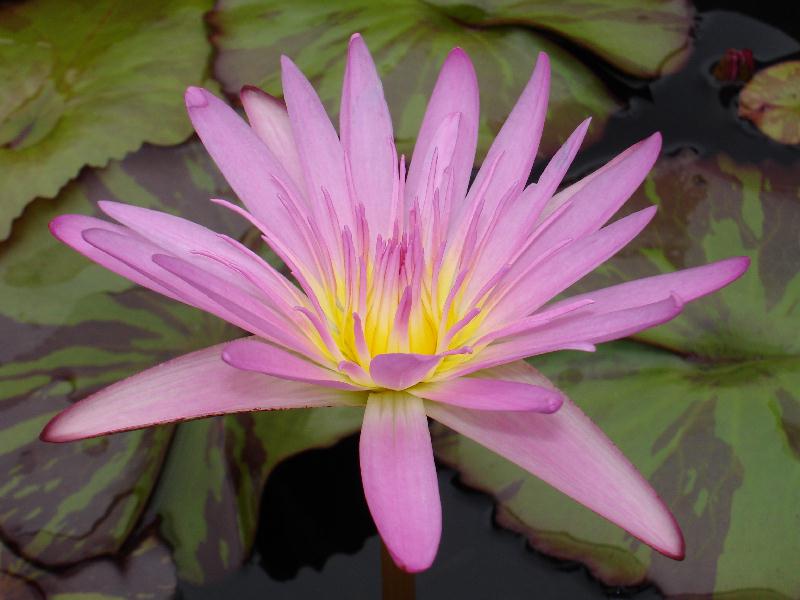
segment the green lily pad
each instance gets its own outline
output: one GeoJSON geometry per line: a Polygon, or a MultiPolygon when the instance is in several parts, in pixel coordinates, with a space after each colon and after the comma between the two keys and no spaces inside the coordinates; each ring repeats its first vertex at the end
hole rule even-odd
{"type": "Polygon", "coordinates": [[[104,559],[89,561],[65,572],[57,573],[49,572],[18,557],[6,547],[0,544],[0,589],[5,600],[121,600],[128,598],[155,600],[169,600],[174,598],[177,583],[174,566],[167,547],[152,535],[141,540],[133,549],[118,560],[104,559]]]}
{"type": "Polygon", "coordinates": [[[96,200],[118,200],[181,214],[241,240],[254,239],[246,221],[208,202],[208,198],[233,195],[200,144],[195,141],[174,148],[147,147],[100,170],[86,170],[54,199],[34,202],[15,227],[11,238],[0,245],[0,297],[4,299],[0,321],[5,340],[0,352],[0,491],[0,535],[23,559],[44,567],[82,564],[99,556],[116,555],[156,525],[171,547],[180,573],[195,582],[237,568],[248,554],[255,534],[259,500],[266,477],[279,459],[308,448],[332,443],[359,428],[361,416],[357,411],[322,410],[235,416],[119,434],[76,443],[50,444],[37,440],[42,426],[58,411],[95,390],[175,356],[242,335],[217,318],[141,289],[83,258],[51,237],[46,224],[56,215],[66,213],[97,213],[96,200]]]}
{"type": "Polygon", "coordinates": [[[630,208],[656,202],[660,210],[656,220],[632,245],[602,269],[586,289],[740,254],[752,257],[752,267],[742,279],[721,292],[691,304],[679,319],[629,340],[599,347],[596,354],[565,352],[535,358],[531,361],[580,404],[651,482],[674,513],[686,536],[687,558],[679,563],[659,555],[620,530],[497,456],[452,432],[438,433],[438,457],[459,469],[468,484],[494,494],[499,504],[498,519],[503,525],[525,534],[535,547],[552,555],[585,562],[594,574],[613,586],[653,582],[669,597],[796,598],[800,593],[800,578],[795,567],[800,561],[800,458],[800,344],[796,334],[800,316],[800,250],[796,244],[800,212],[796,168],[767,164],[757,167],[737,164],[725,156],[703,159],[687,153],[660,162],[630,208]]]}
{"type": "Polygon", "coordinates": [[[774,65],[758,72],[742,90],[739,97],[739,116],[752,121],[760,131],[772,139],[784,144],[800,144],[800,61],[790,61],[774,65]]]}
{"type": "Polygon", "coordinates": [[[442,7],[454,18],[474,26],[484,27],[514,25],[548,30],[588,49],[623,71],[638,77],[648,78],[657,77],[674,72],[683,65],[692,48],[690,34],[695,13],[690,3],[683,0],[599,0],[577,1],[471,0],[464,2],[460,0],[432,0],[432,4],[442,7]]]}
{"type": "Polygon", "coordinates": [[[5,4],[0,10],[0,113],[0,172],[4,172],[2,209],[0,213],[0,239],[7,237],[12,220],[36,197],[52,198],[84,165],[103,166],[112,158],[119,159],[145,142],[168,145],[180,143],[192,132],[183,108],[182,91],[187,85],[203,83],[211,50],[206,38],[203,14],[212,7],[210,0],[180,0],[168,3],[151,0],[133,3],[116,0],[85,2],[78,0],[32,0],[22,3],[5,4]]]}
{"type": "Polygon", "coordinates": [[[291,57],[315,85],[331,116],[338,113],[348,38],[355,32],[362,32],[374,56],[394,122],[399,151],[409,156],[440,66],[451,49],[458,45],[468,52],[475,65],[481,92],[481,119],[478,154],[482,158],[527,81],[539,51],[547,51],[552,63],[552,84],[549,111],[540,152],[550,155],[586,116],[595,117],[588,139],[599,136],[609,115],[620,106],[601,81],[574,56],[544,36],[522,27],[470,28],[435,6],[414,0],[393,0],[377,3],[366,0],[346,0],[340,3],[315,0],[294,5],[273,0],[221,0],[211,18],[217,32],[213,38],[219,50],[214,69],[225,90],[236,95],[244,84],[258,85],[273,94],[281,95],[279,60],[281,53],[291,57]]]}

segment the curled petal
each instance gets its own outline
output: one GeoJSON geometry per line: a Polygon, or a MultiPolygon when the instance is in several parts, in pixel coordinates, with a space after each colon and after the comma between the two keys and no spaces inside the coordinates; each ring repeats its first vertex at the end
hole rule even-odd
{"type": "Polygon", "coordinates": [[[377,385],[394,390],[403,390],[419,382],[442,361],[441,355],[430,355],[395,353],[376,355],[370,363],[370,375],[377,385]]]}

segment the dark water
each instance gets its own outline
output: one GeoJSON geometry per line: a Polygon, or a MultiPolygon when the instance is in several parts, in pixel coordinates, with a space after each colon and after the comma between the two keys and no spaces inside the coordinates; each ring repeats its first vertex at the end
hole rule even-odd
{"type": "MultiPolygon", "coordinates": [[[[241,600],[324,598],[380,598],[380,545],[364,501],[358,468],[357,437],[350,438],[330,449],[310,451],[286,461],[276,469],[265,488],[256,551],[250,563],[226,581],[200,589],[183,584],[177,596],[183,600],[215,600],[221,598],[241,600]]],[[[578,156],[571,175],[576,176],[603,163],[618,152],[658,129],[664,136],[664,152],[671,153],[687,147],[706,154],[723,151],[740,161],[759,161],[766,158],[785,163],[797,158],[797,150],[772,142],[735,116],[738,84],[721,84],[710,75],[714,65],[728,48],[751,48],[758,68],[800,56],[800,10],[797,3],[695,1],[699,14],[695,30],[696,46],[689,62],[681,71],[651,84],[629,79],[599,64],[595,65],[618,96],[628,100],[628,108],[611,118],[602,140],[578,156]]],[[[630,597],[643,600],[662,597],[654,587],[631,590],[609,589],[593,579],[582,566],[548,558],[530,549],[521,536],[494,527],[492,499],[460,486],[453,471],[441,469],[439,475],[443,513],[443,537],[437,560],[429,571],[417,576],[417,599],[580,599],[630,597]]]]}

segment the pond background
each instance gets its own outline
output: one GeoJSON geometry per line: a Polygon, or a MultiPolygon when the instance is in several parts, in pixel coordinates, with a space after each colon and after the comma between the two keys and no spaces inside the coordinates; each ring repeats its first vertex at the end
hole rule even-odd
{"type": "Polygon", "coordinates": [[[443,428],[434,429],[444,516],[443,542],[433,568],[417,577],[417,598],[546,598],[659,597],[799,598],[800,585],[800,367],[797,359],[800,291],[800,153],[797,146],[773,141],[737,113],[742,80],[721,81],[714,69],[729,48],[753,50],[756,70],[800,58],[800,15],[788,3],[658,2],[438,2],[436,7],[403,1],[288,4],[254,0],[202,1],[123,3],[69,1],[0,2],[0,125],[0,172],[7,188],[0,219],[11,235],[0,244],[0,471],[0,596],[4,598],[238,598],[373,598],[380,590],[379,543],[362,494],[357,459],[358,412],[299,411],[212,419],[63,446],[36,441],[41,426],[57,411],[95,389],[185,351],[241,335],[215,319],[141,291],[53,242],[45,224],[61,212],[95,212],[94,201],[109,198],[166,209],[253,243],[257,237],[204,200],[232,195],[190,131],[180,103],[184,86],[203,82],[231,94],[245,81],[274,90],[279,52],[297,59],[335,110],[348,34],[360,29],[378,61],[401,145],[412,138],[436,71],[450,46],[463,44],[476,64],[481,87],[484,149],[527,78],[539,46],[554,58],[554,89],[542,151],[531,178],[534,182],[553,149],[586,114],[594,115],[592,131],[568,178],[580,177],[655,130],[663,132],[665,148],[652,174],[624,211],[657,202],[660,214],[644,234],[605,267],[586,288],[744,253],[755,259],[746,277],[715,297],[697,303],[676,321],[631,340],[601,346],[592,357],[565,352],[532,361],[588,412],[654,484],[685,530],[688,557],[680,564],[660,557],[619,530],[508,464],[443,428]]]}

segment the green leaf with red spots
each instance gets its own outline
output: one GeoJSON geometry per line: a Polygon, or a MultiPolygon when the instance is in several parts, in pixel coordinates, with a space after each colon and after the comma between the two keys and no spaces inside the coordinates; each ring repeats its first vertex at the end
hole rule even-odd
{"type": "Polygon", "coordinates": [[[776,141],[785,144],[800,144],[800,61],[790,61],[774,65],[758,72],[742,90],[739,97],[739,116],[752,121],[761,132],[776,141]]]}
{"type": "Polygon", "coordinates": [[[357,411],[304,411],[259,415],[242,415],[113,435],[70,444],[49,444],[37,440],[42,427],[54,414],[95,390],[175,356],[239,336],[240,332],[216,318],[138,287],[84,258],[51,237],[46,224],[56,215],[67,213],[99,214],[95,204],[100,199],[119,200],[183,215],[248,243],[257,239],[243,219],[207,201],[213,197],[231,197],[230,191],[200,144],[194,141],[174,148],[147,147],[101,170],[86,170],[54,199],[35,201],[16,225],[11,238],[0,245],[0,297],[4,298],[0,322],[4,343],[0,351],[0,536],[24,562],[36,563],[40,569],[81,565],[100,556],[117,556],[154,525],[173,550],[179,573],[195,582],[239,567],[254,539],[261,490],[268,474],[278,460],[304,449],[329,444],[356,430],[361,419],[357,411]]]}
{"type": "Polygon", "coordinates": [[[742,254],[751,256],[752,266],[742,279],[713,296],[691,303],[678,319],[626,341],[600,346],[595,354],[560,352],[530,360],[588,413],[652,483],[682,526],[686,539],[686,560],[678,563],[657,554],[622,531],[504,460],[464,438],[440,429],[437,437],[438,457],[462,471],[465,482],[497,496],[499,523],[525,534],[535,547],[550,554],[586,563],[592,572],[611,585],[635,585],[651,581],[669,597],[792,598],[800,597],[800,578],[795,567],[800,561],[800,453],[800,344],[796,334],[800,320],[800,248],[797,243],[800,215],[797,165],[741,165],[724,156],[702,159],[689,152],[660,161],[629,209],[656,202],[660,212],[645,232],[580,288],[584,290],[742,254]]]}
{"type": "Polygon", "coordinates": [[[206,38],[203,14],[212,7],[210,0],[179,0],[167,3],[149,0],[132,3],[121,0],[30,0],[23,3],[9,3],[0,8],[0,136],[0,172],[4,172],[2,209],[0,213],[0,239],[7,237],[11,222],[36,197],[52,198],[84,165],[101,166],[140,147],[142,143],[175,144],[185,140],[192,132],[182,104],[182,90],[188,85],[204,82],[211,48],[206,38]]]}
{"type": "Polygon", "coordinates": [[[361,32],[373,53],[392,115],[399,151],[410,156],[427,101],[442,63],[452,47],[460,46],[469,53],[476,67],[481,94],[481,117],[478,157],[483,156],[528,79],[539,51],[547,51],[552,63],[552,85],[548,119],[542,143],[542,153],[551,153],[586,116],[594,117],[589,139],[598,137],[609,115],[620,106],[601,81],[573,55],[544,36],[523,27],[469,28],[441,8],[414,0],[393,0],[377,3],[366,0],[325,1],[321,0],[292,4],[270,0],[221,0],[211,18],[216,33],[213,38],[219,50],[214,71],[228,93],[237,94],[244,84],[258,85],[273,94],[281,95],[279,60],[281,54],[289,55],[312,81],[331,115],[337,115],[348,39],[355,32],[361,32]]]}
{"type": "Polygon", "coordinates": [[[534,2],[523,0],[471,0],[465,3],[460,0],[432,0],[432,4],[442,7],[454,18],[476,27],[521,26],[547,30],[572,42],[581,45],[623,71],[638,77],[651,78],[674,72],[682,66],[691,50],[690,32],[693,24],[694,11],[690,3],[684,0],[598,0],[570,1],[547,0],[534,2]]]}

